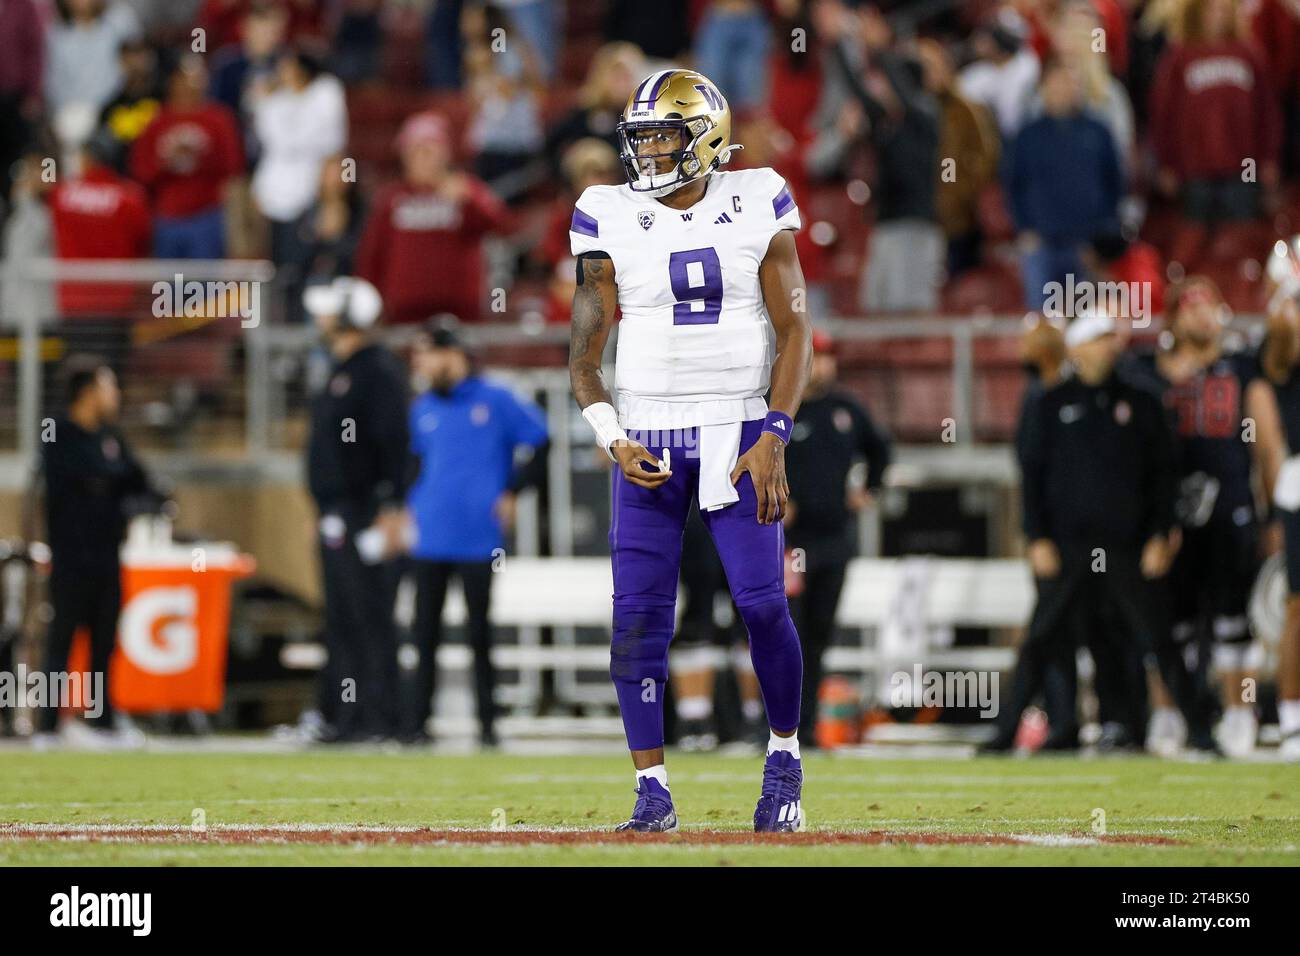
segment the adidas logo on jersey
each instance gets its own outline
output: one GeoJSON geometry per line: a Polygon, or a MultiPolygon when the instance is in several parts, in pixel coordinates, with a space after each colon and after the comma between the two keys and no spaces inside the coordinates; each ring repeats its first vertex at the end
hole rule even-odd
{"type": "Polygon", "coordinates": [[[733,221],[728,214],[724,212],[718,218],[714,220],[714,224],[719,224],[732,223],[733,221]]]}

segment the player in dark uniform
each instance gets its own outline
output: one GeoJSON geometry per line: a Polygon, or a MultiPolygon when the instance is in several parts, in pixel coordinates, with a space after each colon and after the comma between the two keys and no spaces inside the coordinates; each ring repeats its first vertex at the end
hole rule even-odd
{"type": "MultiPolygon", "coordinates": [[[[1258,476],[1269,499],[1283,450],[1276,400],[1252,353],[1226,350],[1224,342],[1225,308],[1217,287],[1205,277],[1190,277],[1167,293],[1165,321],[1169,347],[1135,358],[1134,365],[1161,392],[1178,440],[1180,546],[1169,577],[1173,647],[1156,647],[1162,677],[1188,724],[1188,744],[1201,750],[1215,747],[1207,732],[1215,708],[1208,681],[1211,655],[1222,682],[1223,720],[1218,742],[1229,755],[1241,755],[1254,747],[1256,725],[1253,707],[1243,696],[1243,679],[1258,663],[1247,620],[1247,606],[1260,559],[1259,521],[1252,478],[1258,476]]],[[[1161,700],[1165,708],[1153,719],[1152,742],[1159,747],[1168,747],[1169,701],[1161,700]]]]}
{"type": "Polygon", "coordinates": [[[1283,431],[1291,455],[1280,469],[1275,491],[1275,502],[1284,542],[1288,594],[1278,662],[1278,716],[1282,736],[1281,751],[1285,759],[1300,760],[1300,452],[1300,345],[1300,236],[1276,252],[1270,263],[1270,275],[1276,286],[1268,317],[1268,333],[1260,353],[1261,367],[1272,385],[1279,409],[1283,431]]]}

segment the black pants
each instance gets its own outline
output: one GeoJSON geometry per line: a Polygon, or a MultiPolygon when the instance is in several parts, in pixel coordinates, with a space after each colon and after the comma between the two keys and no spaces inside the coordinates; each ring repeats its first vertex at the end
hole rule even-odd
{"type": "MultiPolygon", "coordinates": [[[[1156,585],[1141,576],[1138,549],[1106,548],[1103,572],[1090,547],[1060,546],[1062,568],[1056,578],[1037,580],[1038,598],[1025,640],[1021,646],[1009,702],[999,713],[999,738],[1013,740],[1022,712],[1042,693],[1053,739],[1077,738],[1078,728],[1076,705],[1077,680],[1075,653],[1082,633],[1090,633],[1097,623],[1096,608],[1109,608],[1119,625],[1105,639],[1110,650],[1122,663],[1118,669],[1124,680],[1136,682],[1136,672],[1148,648],[1161,642],[1161,633],[1168,629],[1157,599],[1156,585]]],[[[1145,724],[1145,712],[1140,720],[1130,714],[1128,724],[1145,724]]]]}
{"type": "Polygon", "coordinates": [[[329,657],[320,679],[319,708],[342,740],[396,735],[398,678],[394,616],[395,574],[391,563],[367,564],[361,560],[355,545],[355,535],[365,527],[349,523],[346,535],[335,541],[322,540],[320,549],[325,599],[325,639],[329,657]]]}
{"type": "Polygon", "coordinates": [[[492,561],[451,562],[416,560],[414,566],[417,593],[413,639],[420,656],[407,713],[407,732],[416,733],[424,728],[433,711],[433,697],[436,685],[436,658],[443,634],[442,616],[448,584],[453,575],[460,579],[467,606],[467,639],[473,651],[477,709],[482,732],[486,735],[492,732],[495,716],[494,698],[496,675],[491,656],[492,633],[489,618],[492,561]]]}
{"type": "MultiPolygon", "coordinates": [[[[108,700],[109,664],[114,647],[121,604],[120,568],[116,563],[93,569],[54,569],[49,580],[49,595],[54,615],[47,633],[44,670],[49,675],[66,671],[74,634],[79,626],[89,630],[91,674],[102,675],[102,701],[95,701],[103,707],[100,715],[89,720],[100,728],[109,729],[112,724],[112,710],[108,700]]],[[[51,700],[37,714],[37,730],[49,733],[56,729],[58,721],[58,700],[51,700]]]]}
{"type": "Polygon", "coordinates": [[[1094,662],[1094,689],[1098,704],[1098,721],[1103,724],[1121,724],[1133,742],[1140,744],[1144,740],[1149,707],[1142,637],[1132,632],[1129,623],[1109,600],[1093,605],[1086,617],[1081,641],[1087,647],[1094,662]]]}
{"type": "MultiPolygon", "coordinates": [[[[803,593],[790,599],[791,614],[797,628],[803,653],[803,684],[799,736],[810,745],[813,743],[818,709],[818,692],[824,673],[822,660],[834,634],[836,612],[844,583],[847,560],[809,564],[804,573],[804,588],[803,593]]],[[[815,547],[808,547],[807,553],[816,554],[815,547]]]]}

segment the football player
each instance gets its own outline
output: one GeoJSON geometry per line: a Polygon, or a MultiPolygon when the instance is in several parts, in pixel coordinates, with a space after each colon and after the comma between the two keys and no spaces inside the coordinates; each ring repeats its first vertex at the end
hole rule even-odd
{"type": "MultiPolygon", "coordinates": [[[[1259,566],[1260,530],[1253,481],[1258,481],[1269,501],[1285,448],[1276,398],[1253,353],[1229,350],[1225,340],[1226,308],[1215,284],[1204,276],[1191,276],[1170,289],[1166,297],[1167,348],[1137,357],[1137,368],[1162,395],[1173,419],[1181,455],[1178,509],[1182,541],[1169,576],[1175,647],[1156,648],[1165,682],[1188,723],[1188,744],[1197,750],[1214,750],[1205,728],[1214,704],[1203,695],[1211,657],[1221,679],[1223,719],[1218,728],[1219,747],[1230,756],[1245,756],[1255,747],[1256,715],[1243,683],[1259,666],[1263,648],[1253,641],[1246,616],[1250,590],[1259,566]],[[1185,664],[1186,673],[1179,673],[1177,657],[1185,664]]],[[[1157,750],[1170,735],[1172,709],[1162,705],[1153,716],[1152,739],[1157,750]]]]}
{"type": "Polygon", "coordinates": [[[600,444],[613,459],[611,545],[614,585],[611,672],[636,773],[637,804],[621,830],[665,833],[678,825],[664,767],[663,703],[684,523],[694,502],[717,547],[736,607],[746,627],[770,729],[761,793],[754,815],[755,831],[795,831],[803,825],[798,738],[802,659],[784,591],[782,515],[788,492],[783,454],[810,370],[811,342],[805,286],[793,239],[801,218],[786,182],[770,168],[721,172],[732,151],[730,107],[715,85],[699,73],[674,68],[655,73],[637,84],[617,129],[627,184],[590,186],[578,199],[569,232],[578,272],[572,311],[570,370],[573,393],[600,444]],[[613,394],[601,373],[602,352],[621,309],[613,394]]]}

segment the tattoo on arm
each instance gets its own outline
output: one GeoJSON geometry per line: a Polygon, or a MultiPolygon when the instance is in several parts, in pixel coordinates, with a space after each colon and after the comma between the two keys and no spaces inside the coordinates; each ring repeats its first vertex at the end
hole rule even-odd
{"type": "Polygon", "coordinates": [[[601,402],[613,403],[601,373],[601,362],[604,349],[612,325],[615,299],[612,262],[606,257],[583,256],[578,259],[579,280],[573,299],[569,366],[572,390],[580,409],[601,402]]]}

